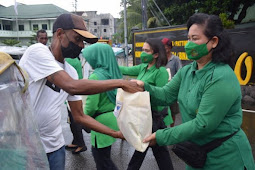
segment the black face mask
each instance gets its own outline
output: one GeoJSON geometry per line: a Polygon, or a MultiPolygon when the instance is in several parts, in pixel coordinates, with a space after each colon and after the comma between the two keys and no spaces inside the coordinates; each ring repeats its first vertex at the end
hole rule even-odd
{"type": "Polygon", "coordinates": [[[74,58],[78,57],[82,49],[81,47],[71,41],[70,42],[68,38],[66,34],[67,39],[68,39],[69,43],[67,47],[63,47],[61,44],[61,49],[63,58],[74,58]]]}

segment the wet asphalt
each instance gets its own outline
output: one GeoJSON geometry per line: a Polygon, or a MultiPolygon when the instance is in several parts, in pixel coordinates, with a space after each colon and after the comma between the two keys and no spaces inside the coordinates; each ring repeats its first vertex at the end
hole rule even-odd
{"type": "MultiPolygon", "coordinates": [[[[87,147],[87,151],[83,152],[78,155],[73,155],[71,151],[66,151],[66,164],[65,166],[66,170],[96,170],[96,166],[92,155],[91,149],[90,138],[90,134],[89,134],[84,131],[83,132],[83,136],[87,147]]],[[[120,139],[116,139],[118,140],[112,145],[111,156],[113,161],[119,170],[126,170],[129,162],[133,154],[134,150],[135,149],[126,142],[126,141],[120,139]]],[[[65,107],[63,104],[62,113],[62,120],[61,125],[62,123],[63,132],[66,144],[70,144],[71,143],[73,138],[72,133],[71,133],[69,124],[67,122],[67,112],[65,107]]],[[[149,149],[140,170],[157,170],[159,169],[151,149],[149,149]]],[[[175,170],[183,170],[185,169],[185,165],[171,150],[171,146],[168,146],[169,151],[173,164],[175,170]]],[[[180,124],[180,114],[178,114],[176,120],[176,124],[180,124]]]]}

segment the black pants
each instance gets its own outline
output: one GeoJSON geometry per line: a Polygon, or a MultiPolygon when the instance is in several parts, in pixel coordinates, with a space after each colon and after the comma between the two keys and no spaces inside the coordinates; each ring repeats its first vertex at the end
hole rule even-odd
{"type": "MultiPolygon", "coordinates": [[[[156,145],[151,147],[153,152],[153,154],[157,162],[158,166],[160,170],[173,170],[173,166],[172,163],[168,150],[166,146],[162,146],[156,145]]],[[[128,166],[128,170],[139,170],[142,164],[147,152],[149,147],[143,153],[138,151],[135,151],[128,166]]]]}
{"type": "Polygon", "coordinates": [[[85,142],[84,141],[82,132],[83,126],[75,122],[69,109],[68,110],[68,114],[70,121],[70,128],[73,135],[73,139],[72,144],[81,147],[85,146],[85,142]]]}
{"type": "Polygon", "coordinates": [[[96,141],[95,142],[95,147],[92,146],[92,153],[96,164],[97,170],[117,170],[117,168],[113,162],[111,158],[111,146],[110,146],[103,148],[97,148],[96,141]]]}

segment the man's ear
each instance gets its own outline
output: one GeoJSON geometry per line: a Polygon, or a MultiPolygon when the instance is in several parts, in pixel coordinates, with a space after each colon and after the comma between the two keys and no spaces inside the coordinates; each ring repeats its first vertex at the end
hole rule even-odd
{"type": "Polygon", "coordinates": [[[56,31],[56,35],[58,39],[61,39],[64,33],[64,30],[62,28],[58,28],[56,31]]]}

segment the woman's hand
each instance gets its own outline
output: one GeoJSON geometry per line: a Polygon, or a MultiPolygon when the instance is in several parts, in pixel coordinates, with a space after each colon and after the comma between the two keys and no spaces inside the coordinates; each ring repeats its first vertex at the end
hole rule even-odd
{"type": "Polygon", "coordinates": [[[155,132],[143,140],[143,144],[144,143],[150,142],[149,145],[150,146],[156,145],[156,132],[155,132]]]}
{"type": "Polygon", "coordinates": [[[122,80],[122,86],[121,86],[123,90],[128,92],[133,93],[141,91],[144,91],[142,87],[138,86],[140,85],[136,83],[137,82],[126,80],[122,80]]]}
{"type": "Polygon", "coordinates": [[[140,80],[137,80],[133,79],[129,81],[136,82],[137,85],[143,89],[144,89],[144,82],[140,80]]]}

